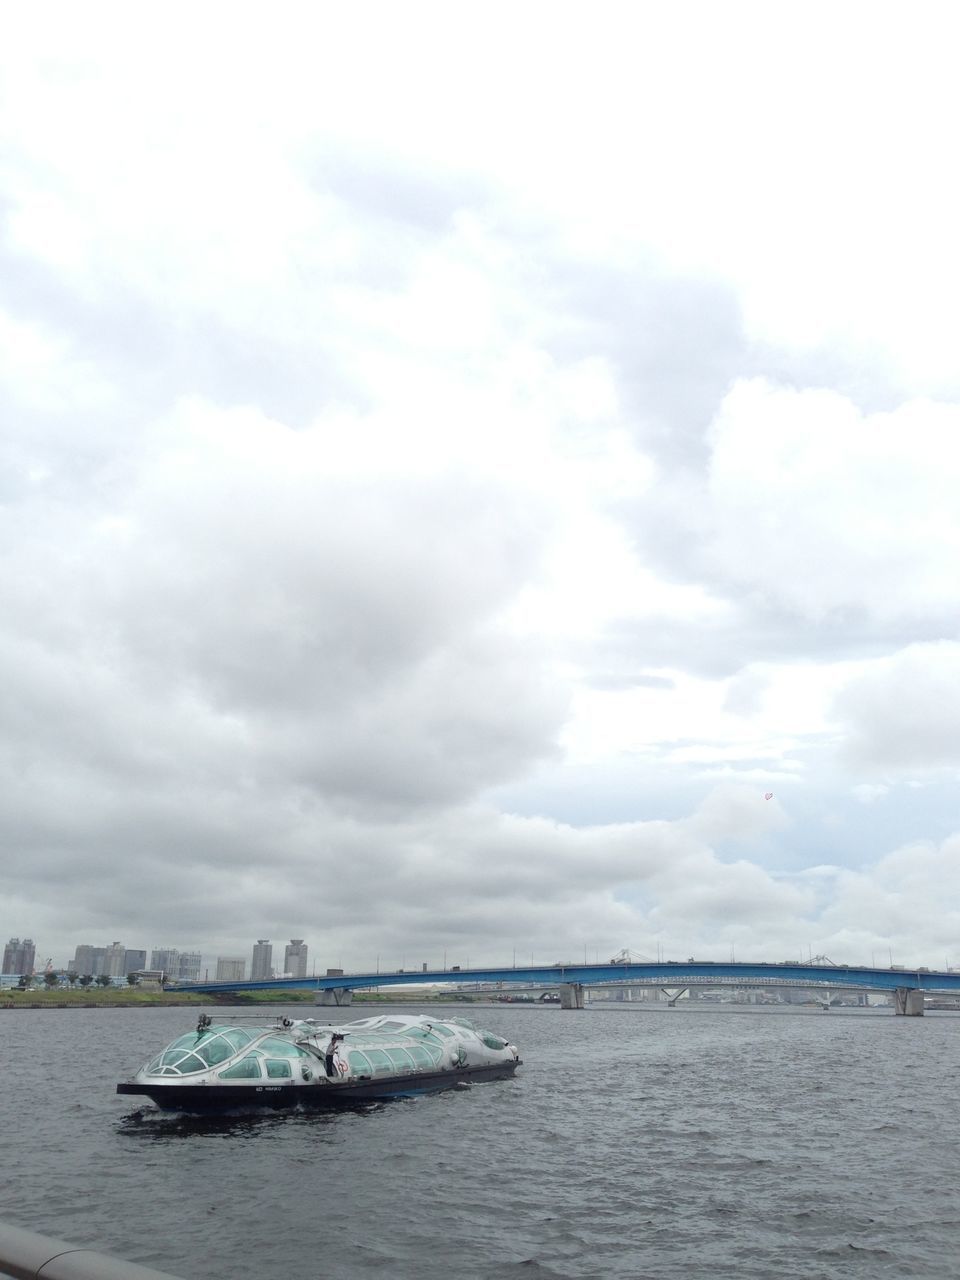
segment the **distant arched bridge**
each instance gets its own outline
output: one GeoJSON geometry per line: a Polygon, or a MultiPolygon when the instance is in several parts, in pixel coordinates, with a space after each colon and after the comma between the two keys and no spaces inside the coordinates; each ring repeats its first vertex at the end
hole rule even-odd
{"type": "Polygon", "coordinates": [[[206,994],[279,990],[310,990],[330,993],[329,1004],[348,1003],[352,991],[376,988],[449,985],[504,984],[560,988],[565,1008],[583,1007],[583,988],[634,985],[674,988],[714,986],[800,987],[813,989],[894,992],[896,1013],[915,1015],[923,1013],[923,994],[960,994],[960,973],[925,969],[882,968],[792,963],[753,963],[688,961],[496,967],[332,974],[302,978],[280,978],[265,980],[167,984],[168,988],[206,994]]]}

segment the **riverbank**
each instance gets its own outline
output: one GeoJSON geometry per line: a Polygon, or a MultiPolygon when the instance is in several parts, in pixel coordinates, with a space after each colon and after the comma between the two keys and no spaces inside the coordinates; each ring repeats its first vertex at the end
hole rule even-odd
{"type": "MultiPolygon", "coordinates": [[[[259,1006],[303,1004],[314,1008],[315,992],[311,990],[243,992],[235,992],[216,995],[170,991],[142,990],[135,988],[97,988],[77,990],[7,990],[0,992],[0,1011],[8,1009],[76,1008],[80,1009],[194,1006],[259,1006]]],[[[375,1004],[450,1002],[451,997],[437,994],[363,992],[355,994],[352,1005],[375,1004]]],[[[469,1002],[469,998],[459,995],[457,1002],[469,1002]]],[[[335,1006],[319,1006],[331,1009],[335,1006]]]]}
{"type": "Polygon", "coordinates": [[[8,992],[0,996],[0,1009],[90,1008],[114,1008],[189,1005],[201,1005],[209,1002],[196,995],[174,995],[161,992],[128,992],[120,990],[114,991],[97,989],[95,993],[63,991],[29,991],[10,996],[8,992]]]}
{"type": "Polygon", "coordinates": [[[209,1006],[213,1004],[271,1004],[312,1003],[313,992],[258,993],[248,996],[212,997],[208,995],[172,991],[142,990],[135,988],[97,988],[78,990],[61,989],[53,990],[4,991],[0,996],[0,1009],[87,1008],[130,1008],[184,1006],[209,1006]]]}

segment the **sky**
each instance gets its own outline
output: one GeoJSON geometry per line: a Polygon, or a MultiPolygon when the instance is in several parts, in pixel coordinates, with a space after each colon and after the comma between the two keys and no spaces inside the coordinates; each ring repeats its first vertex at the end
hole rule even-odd
{"type": "Polygon", "coordinates": [[[10,11],[0,62],[0,933],[35,938],[39,957],[66,964],[78,942],[249,956],[255,938],[306,938],[313,965],[355,968],[644,956],[960,965],[960,365],[955,13],[945,4],[559,3],[133,6],[91,2],[10,11]]]}

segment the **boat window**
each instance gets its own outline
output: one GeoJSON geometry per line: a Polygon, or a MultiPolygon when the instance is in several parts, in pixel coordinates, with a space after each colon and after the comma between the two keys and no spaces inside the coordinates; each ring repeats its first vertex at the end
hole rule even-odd
{"type": "Polygon", "coordinates": [[[449,1028],[439,1024],[433,1024],[432,1031],[444,1037],[451,1037],[454,1033],[449,1028]]]}
{"type": "Polygon", "coordinates": [[[220,1079],[261,1079],[260,1060],[253,1055],[248,1055],[232,1066],[220,1072],[220,1079]]]}
{"type": "Polygon", "coordinates": [[[402,1022],[394,1020],[387,1020],[382,1023],[382,1030],[395,1031],[406,1029],[405,1024],[402,1022]]]}
{"type": "Polygon", "coordinates": [[[451,1024],[474,1032],[476,1029],[475,1025],[468,1019],[461,1017],[452,1017],[448,1019],[451,1024]]]}
{"type": "Polygon", "coordinates": [[[271,1037],[261,1041],[257,1047],[273,1056],[295,1058],[306,1056],[305,1052],[296,1045],[278,1038],[271,1037]]]}
{"type": "Polygon", "coordinates": [[[367,1058],[366,1055],[356,1050],[352,1050],[347,1054],[351,1073],[355,1075],[373,1075],[373,1070],[371,1064],[367,1058]]]}
{"type": "Polygon", "coordinates": [[[249,1032],[244,1029],[238,1028],[216,1028],[215,1030],[226,1038],[228,1042],[234,1046],[234,1051],[237,1052],[246,1047],[254,1037],[254,1033],[249,1032]]]}
{"type": "Polygon", "coordinates": [[[218,1027],[202,1033],[189,1033],[178,1038],[151,1063],[147,1070],[155,1074],[164,1067],[174,1067],[181,1074],[190,1074],[209,1068],[227,1060],[244,1048],[254,1036],[240,1028],[218,1027]]]}
{"type": "Polygon", "coordinates": [[[442,1043],[441,1039],[430,1031],[419,1029],[411,1029],[409,1033],[411,1037],[434,1046],[440,1047],[442,1043]]]}
{"type": "Polygon", "coordinates": [[[388,1048],[385,1051],[390,1061],[394,1067],[402,1071],[409,1071],[414,1069],[415,1064],[408,1051],[400,1048],[388,1048]]]}
{"type": "Polygon", "coordinates": [[[428,1052],[426,1048],[418,1045],[411,1047],[408,1051],[413,1058],[418,1067],[424,1067],[428,1068],[434,1066],[434,1060],[428,1052]]]}
{"type": "Polygon", "coordinates": [[[170,1069],[177,1074],[190,1074],[206,1070],[208,1066],[194,1054],[180,1050],[167,1049],[159,1058],[159,1069],[161,1074],[168,1074],[170,1069]]]}
{"type": "Polygon", "coordinates": [[[395,1042],[400,1038],[393,1033],[384,1033],[379,1030],[365,1035],[351,1036],[347,1042],[347,1047],[356,1049],[366,1052],[371,1048],[385,1048],[395,1042]]]}
{"type": "Polygon", "coordinates": [[[208,1066],[215,1066],[233,1056],[237,1051],[233,1045],[224,1037],[218,1035],[200,1044],[196,1050],[196,1054],[204,1060],[208,1066]]]}
{"type": "Polygon", "coordinates": [[[365,1050],[365,1054],[374,1070],[378,1074],[386,1073],[394,1070],[385,1051],[381,1049],[370,1048],[365,1050]]]}
{"type": "Polygon", "coordinates": [[[292,1078],[292,1070],[290,1060],[282,1059],[267,1059],[266,1064],[268,1078],[292,1078]]]}
{"type": "Polygon", "coordinates": [[[502,1049],[506,1047],[507,1042],[487,1031],[481,1031],[479,1034],[481,1040],[486,1047],[493,1049],[502,1049]]]}

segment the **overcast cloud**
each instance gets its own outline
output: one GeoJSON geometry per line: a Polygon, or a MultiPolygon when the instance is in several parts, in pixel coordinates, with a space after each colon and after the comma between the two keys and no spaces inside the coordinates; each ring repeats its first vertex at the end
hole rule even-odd
{"type": "Polygon", "coordinates": [[[318,966],[563,959],[635,953],[778,959],[819,951],[840,962],[960,963],[956,908],[960,861],[960,501],[959,267],[953,125],[959,107],[948,8],[875,5],[447,5],[134,7],[94,3],[10,14],[0,60],[0,927],[63,963],[83,941],[247,955],[255,937],[306,937],[318,966]]]}

